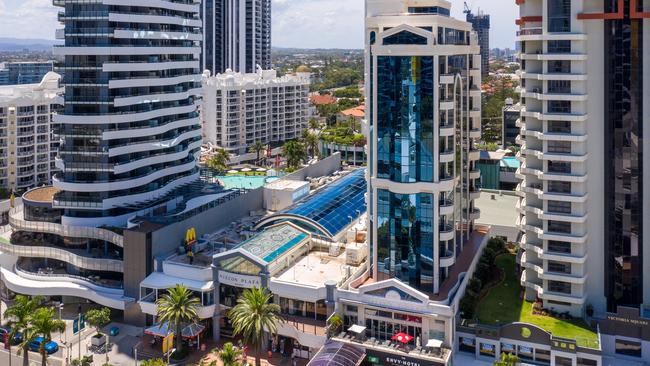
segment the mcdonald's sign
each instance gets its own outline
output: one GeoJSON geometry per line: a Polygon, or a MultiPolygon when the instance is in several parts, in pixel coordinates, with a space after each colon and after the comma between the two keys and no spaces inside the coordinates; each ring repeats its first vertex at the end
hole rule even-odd
{"type": "Polygon", "coordinates": [[[185,242],[187,247],[191,246],[197,241],[197,237],[195,228],[191,228],[187,230],[186,235],[185,242]]]}

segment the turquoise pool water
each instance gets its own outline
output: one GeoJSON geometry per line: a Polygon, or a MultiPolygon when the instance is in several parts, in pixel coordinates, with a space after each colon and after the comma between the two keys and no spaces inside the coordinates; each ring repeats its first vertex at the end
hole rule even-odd
{"type": "Polygon", "coordinates": [[[272,182],[279,179],[275,177],[257,176],[221,176],[216,178],[223,184],[226,189],[256,189],[261,187],[268,183],[272,182]]]}

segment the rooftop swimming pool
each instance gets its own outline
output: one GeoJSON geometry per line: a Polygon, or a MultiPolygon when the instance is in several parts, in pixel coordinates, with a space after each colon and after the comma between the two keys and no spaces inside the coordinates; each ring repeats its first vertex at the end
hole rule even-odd
{"type": "Polygon", "coordinates": [[[279,178],[275,177],[259,176],[245,176],[234,175],[230,176],[223,176],[217,177],[218,181],[223,185],[225,189],[246,189],[250,190],[259,188],[263,186],[268,183],[278,180],[279,178]]]}

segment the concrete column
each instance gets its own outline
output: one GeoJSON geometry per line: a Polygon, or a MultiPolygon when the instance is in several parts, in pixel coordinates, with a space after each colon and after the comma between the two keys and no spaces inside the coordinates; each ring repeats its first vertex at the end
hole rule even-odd
{"type": "Polygon", "coordinates": [[[337,285],[336,281],[330,280],[329,280],[325,282],[326,291],[326,295],[325,304],[326,304],[328,317],[335,311],[336,300],[335,295],[337,285]]]}
{"type": "Polygon", "coordinates": [[[213,340],[217,343],[220,339],[220,322],[221,318],[220,299],[220,286],[218,278],[220,267],[218,262],[213,262],[211,267],[213,276],[214,292],[215,312],[212,317],[213,329],[213,340]]]}

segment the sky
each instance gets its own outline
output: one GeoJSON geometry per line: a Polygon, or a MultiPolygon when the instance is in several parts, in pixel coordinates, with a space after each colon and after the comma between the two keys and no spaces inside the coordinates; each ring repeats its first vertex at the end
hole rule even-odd
{"type": "MultiPolygon", "coordinates": [[[[272,40],[273,46],[280,47],[311,48],[363,48],[363,32],[364,0],[272,0],[273,31],[272,40]]],[[[54,7],[51,0],[0,0],[0,37],[54,39],[55,28],[62,28],[56,19],[56,14],[62,8],[54,7]]],[[[513,0],[467,0],[468,5],[475,11],[479,9],[491,15],[491,47],[514,48],[514,42],[516,27],[514,23],[518,10],[513,0]]],[[[452,0],[452,16],[464,19],[462,0],[452,0]]]]}

